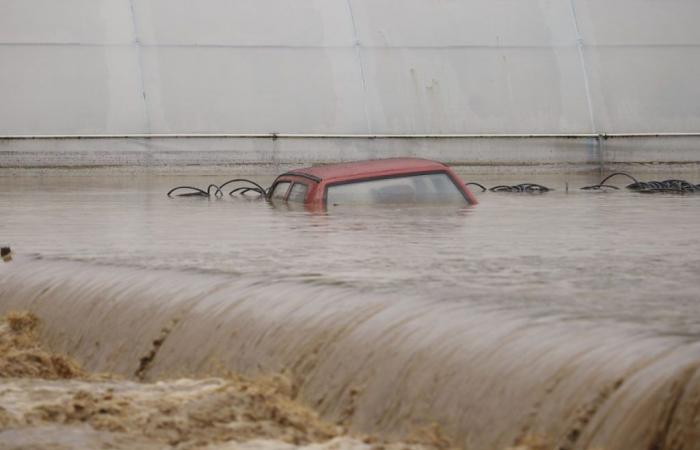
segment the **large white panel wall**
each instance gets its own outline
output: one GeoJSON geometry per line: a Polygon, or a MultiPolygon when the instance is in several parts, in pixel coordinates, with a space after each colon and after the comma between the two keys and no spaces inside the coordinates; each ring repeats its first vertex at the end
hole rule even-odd
{"type": "Polygon", "coordinates": [[[372,131],[394,133],[523,132],[586,132],[591,128],[584,80],[577,48],[570,3],[561,1],[518,0],[482,1],[371,0],[356,0],[352,2],[367,81],[367,100],[372,131]]]}
{"type": "Polygon", "coordinates": [[[284,48],[295,47],[346,47],[353,44],[353,29],[349,14],[348,5],[345,0],[207,0],[194,2],[186,0],[132,0],[138,27],[139,38],[146,45],[220,46],[234,47],[249,46],[268,46],[284,48]]]}
{"type": "Polygon", "coordinates": [[[0,0],[0,44],[51,44],[56,45],[85,44],[133,44],[134,31],[129,0],[0,0]]]}
{"type": "Polygon", "coordinates": [[[575,0],[575,11],[585,48],[586,68],[590,81],[593,112],[598,130],[654,132],[660,131],[681,132],[700,132],[700,29],[697,24],[700,19],[700,3],[696,0],[575,0]]]}
{"type": "Polygon", "coordinates": [[[138,133],[148,131],[142,91],[138,47],[134,45],[134,30],[128,1],[100,0],[0,0],[0,133],[8,134],[101,133],[109,132],[138,133]]]}
{"type": "Polygon", "coordinates": [[[700,2],[694,0],[380,0],[25,0],[0,0],[0,134],[246,133],[530,133],[700,131],[700,43],[700,2]]]}

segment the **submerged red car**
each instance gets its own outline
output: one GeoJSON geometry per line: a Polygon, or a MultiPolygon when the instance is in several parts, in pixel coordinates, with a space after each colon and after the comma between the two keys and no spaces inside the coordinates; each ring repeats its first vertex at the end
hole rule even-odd
{"type": "Polygon", "coordinates": [[[272,201],[296,202],[325,207],[355,204],[405,203],[410,204],[458,203],[473,205],[479,203],[456,173],[446,165],[439,162],[416,158],[392,158],[325,165],[298,169],[279,175],[267,192],[267,197],[272,201]]]}

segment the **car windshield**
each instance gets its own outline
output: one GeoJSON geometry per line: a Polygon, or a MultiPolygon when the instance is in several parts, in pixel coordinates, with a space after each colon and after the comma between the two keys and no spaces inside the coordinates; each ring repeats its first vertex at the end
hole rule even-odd
{"type": "Polygon", "coordinates": [[[462,193],[446,173],[434,173],[432,174],[408,175],[404,176],[358,181],[328,186],[327,190],[326,205],[335,206],[348,204],[423,203],[468,203],[462,193]]]}

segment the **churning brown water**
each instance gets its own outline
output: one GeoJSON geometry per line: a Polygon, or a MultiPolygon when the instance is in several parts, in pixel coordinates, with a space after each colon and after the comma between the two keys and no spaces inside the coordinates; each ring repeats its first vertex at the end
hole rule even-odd
{"type": "Polygon", "coordinates": [[[412,438],[404,442],[387,442],[374,436],[350,435],[344,424],[333,424],[319,419],[318,414],[295,401],[296,387],[287,376],[277,375],[250,380],[232,374],[225,378],[183,379],[147,383],[128,381],[105,374],[88,374],[68,357],[47,351],[38,338],[37,329],[42,325],[35,315],[25,312],[10,312],[0,319],[0,448],[16,450],[40,449],[69,450],[78,448],[119,450],[146,449],[270,450],[275,449],[336,450],[444,450],[451,445],[436,426],[417,430],[412,438]]]}
{"type": "MultiPolygon", "coordinates": [[[[700,449],[700,242],[697,231],[700,196],[589,193],[572,190],[595,179],[569,179],[572,191],[564,193],[562,179],[546,182],[560,189],[542,196],[482,193],[477,208],[340,209],[321,214],[242,200],[167,199],[163,193],[183,180],[144,178],[0,178],[0,239],[14,247],[15,261],[0,265],[0,308],[32,310],[46,322],[42,337],[53,349],[71,355],[88,369],[147,380],[189,376],[211,376],[232,370],[251,376],[284,371],[298,383],[300,398],[327,419],[349,424],[353,429],[399,438],[414,427],[437,421],[454,441],[471,449],[500,449],[519,443],[525,436],[542,435],[560,449],[700,449]]],[[[189,178],[187,184],[204,185],[217,180],[189,178]]]]}

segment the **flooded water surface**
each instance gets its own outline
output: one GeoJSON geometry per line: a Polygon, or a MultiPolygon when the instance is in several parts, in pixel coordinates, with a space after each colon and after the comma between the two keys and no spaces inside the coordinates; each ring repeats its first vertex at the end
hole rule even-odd
{"type": "Polygon", "coordinates": [[[43,335],[55,349],[67,353],[91,370],[108,371],[143,380],[183,376],[212,376],[228,369],[251,375],[287,371],[299,384],[299,398],[331,421],[343,421],[353,429],[401,437],[417,425],[438,422],[459,445],[477,449],[505,448],[537,435],[549,438],[553,448],[700,448],[700,239],[698,233],[700,195],[583,192],[576,188],[599,180],[580,176],[527,180],[470,176],[470,180],[490,185],[534,180],[557,189],[543,195],[476,192],[480,204],[474,207],[443,206],[374,208],[357,206],[320,211],[244,199],[167,198],[164,193],[178,184],[201,186],[225,181],[225,177],[45,177],[0,177],[0,244],[12,246],[16,256],[12,264],[0,264],[0,307],[33,310],[47,324],[43,335]]]}

